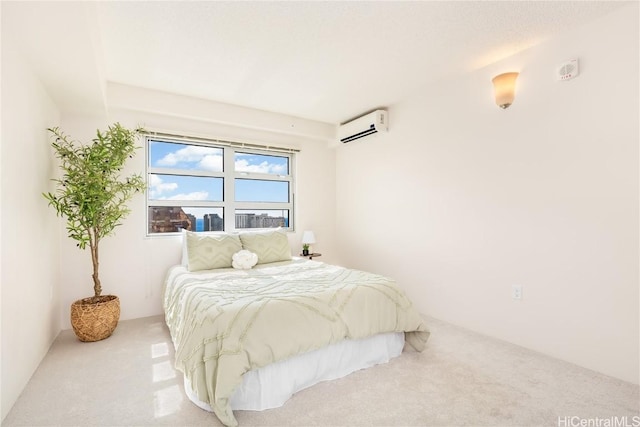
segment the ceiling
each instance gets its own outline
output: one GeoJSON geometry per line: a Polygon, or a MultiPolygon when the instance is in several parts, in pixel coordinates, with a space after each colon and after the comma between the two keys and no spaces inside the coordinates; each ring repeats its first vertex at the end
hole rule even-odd
{"type": "Polygon", "coordinates": [[[14,39],[63,111],[82,112],[108,108],[107,81],[290,115],[328,123],[340,123],[373,109],[398,102],[416,90],[453,76],[483,67],[606,14],[629,3],[609,1],[496,1],[331,2],[315,1],[306,2],[272,1],[250,2],[189,1],[13,2],[2,0],[2,38],[14,39]]]}

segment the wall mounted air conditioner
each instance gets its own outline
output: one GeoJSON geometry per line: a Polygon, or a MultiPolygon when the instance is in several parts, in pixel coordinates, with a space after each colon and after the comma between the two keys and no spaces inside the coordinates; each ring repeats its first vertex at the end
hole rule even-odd
{"type": "Polygon", "coordinates": [[[340,125],[338,131],[338,137],[341,143],[347,143],[380,132],[384,132],[388,131],[388,114],[386,110],[377,110],[340,125]]]}

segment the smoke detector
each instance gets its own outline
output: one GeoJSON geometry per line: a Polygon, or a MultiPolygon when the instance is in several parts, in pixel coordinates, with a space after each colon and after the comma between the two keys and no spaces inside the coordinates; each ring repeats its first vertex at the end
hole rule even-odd
{"type": "Polygon", "coordinates": [[[578,59],[572,59],[567,61],[559,66],[556,73],[558,80],[562,81],[569,80],[575,78],[579,74],[578,59]]]}

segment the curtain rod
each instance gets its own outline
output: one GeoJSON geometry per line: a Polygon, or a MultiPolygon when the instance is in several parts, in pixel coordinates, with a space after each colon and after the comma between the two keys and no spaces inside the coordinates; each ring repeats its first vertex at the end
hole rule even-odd
{"type": "Polygon", "coordinates": [[[209,138],[183,135],[174,134],[163,132],[149,131],[145,131],[144,134],[152,137],[161,138],[166,138],[175,140],[197,142],[210,143],[237,148],[249,148],[290,153],[295,153],[300,152],[300,149],[267,145],[258,144],[235,141],[222,140],[213,138],[209,138]]]}

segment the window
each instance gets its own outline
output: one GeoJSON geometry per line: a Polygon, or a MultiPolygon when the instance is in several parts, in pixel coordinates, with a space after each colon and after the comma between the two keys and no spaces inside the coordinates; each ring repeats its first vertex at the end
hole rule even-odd
{"type": "Polygon", "coordinates": [[[222,141],[213,141],[166,136],[150,135],[146,137],[148,190],[147,195],[147,220],[148,234],[177,233],[183,228],[193,231],[228,231],[261,228],[293,228],[293,203],[294,185],[293,172],[294,150],[265,147],[222,141]]]}

